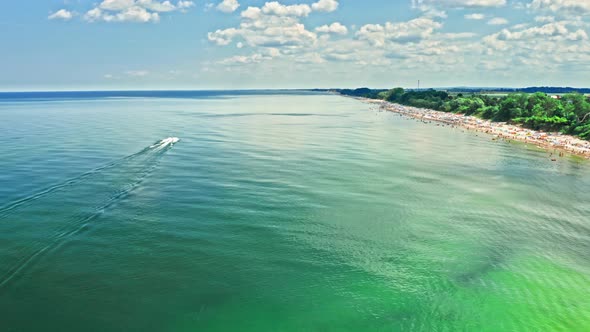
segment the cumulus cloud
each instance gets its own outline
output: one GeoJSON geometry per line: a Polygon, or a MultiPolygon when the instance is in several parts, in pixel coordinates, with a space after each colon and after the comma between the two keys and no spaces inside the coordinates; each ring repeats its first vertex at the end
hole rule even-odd
{"type": "Polygon", "coordinates": [[[106,10],[115,11],[119,11],[127,9],[135,5],[135,0],[104,0],[103,2],[99,4],[98,8],[106,10]]]}
{"type": "Polygon", "coordinates": [[[193,1],[180,0],[175,4],[168,0],[164,1],[150,0],[104,0],[95,7],[86,12],[84,19],[89,22],[96,22],[100,21],[107,22],[136,22],[140,23],[153,22],[158,22],[160,19],[160,13],[166,13],[175,11],[179,11],[183,12],[195,5],[193,1]]]}
{"type": "Polygon", "coordinates": [[[220,11],[226,13],[232,13],[237,10],[240,6],[240,5],[237,0],[223,0],[222,2],[218,4],[216,8],[220,11]]]}
{"type": "Polygon", "coordinates": [[[220,60],[218,64],[229,65],[237,65],[244,64],[259,63],[265,60],[267,60],[270,58],[258,53],[257,54],[253,54],[249,56],[235,56],[220,60]]]}
{"type": "Polygon", "coordinates": [[[535,17],[535,19],[536,22],[545,23],[553,22],[555,21],[555,17],[551,16],[539,16],[535,17]]]}
{"type": "Polygon", "coordinates": [[[74,13],[64,9],[61,9],[49,15],[48,18],[50,20],[64,20],[66,21],[72,19],[74,15],[74,13]]]}
{"type": "Polygon", "coordinates": [[[547,10],[558,13],[560,12],[564,13],[585,14],[590,14],[590,1],[586,0],[534,0],[527,6],[534,10],[547,10]]]}
{"type": "Polygon", "coordinates": [[[485,15],[483,14],[478,13],[474,13],[472,14],[468,14],[464,15],[465,19],[472,20],[481,20],[485,19],[485,15]]]}
{"type": "Polygon", "coordinates": [[[507,0],[412,0],[412,7],[416,9],[420,10],[430,17],[439,17],[446,18],[447,16],[446,11],[453,9],[463,9],[467,8],[471,9],[482,8],[501,7],[507,4],[507,0]]]}
{"type": "Polygon", "coordinates": [[[290,16],[303,17],[307,16],[312,12],[311,7],[305,4],[291,5],[283,5],[276,1],[271,2],[267,2],[262,8],[262,12],[265,14],[279,16],[290,16]]]}
{"type": "Polygon", "coordinates": [[[506,5],[506,0],[412,0],[415,7],[423,5],[433,5],[450,8],[462,8],[485,7],[498,7],[506,5]]]}
{"type": "Polygon", "coordinates": [[[534,27],[518,31],[512,31],[508,29],[502,30],[498,35],[499,39],[504,40],[528,40],[541,37],[541,38],[552,39],[555,41],[559,41],[564,39],[569,40],[573,40],[588,39],[588,38],[584,30],[580,29],[573,31],[569,28],[566,22],[554,22],[542,26],[534,27]]]}
{"type": "MultiPolygon", "coordinates": [[[[234,41],[243,47],[247,45],[253,48],[268,48],[281,47],[290,49],[292,51],[296,49],[315,44],[319,38],[316,33],[307,29],[304,24],[300,22],[300,18],[308,16],[312,11],[311,7],[305,4],[285,5],[275,1],[265,3],[262,7],[249,7],[240,14],[242,21],[239,26],[225,29],[221,29],[208,33],[208,40],[220,46],[228,45],[234,41]]],[[[332,28],[336,30],[332,33],[342,33],[343,26],[335,25],[332,28]]]]}
{"type": "Polygon", "coordinates": [[[195,3],[192,1],[187,1],[180,0],[177,4],[177,8],[182,9],[187,9],[195,6],[195,3]]]}
{"type": "Polygon", "coordinates": [[[256,53],[249,55],[238,55],[219,60],[217,63],[223,65],[238,65],[255,64],[270,60],[277,57],[281,56],[281,52],[279,49],[270,47],[270,48],[261,49],[258,53],[256,53]]]}
{"type": "Polygon", "coordinates": [[[316,32],[325,33],[332,33],[341,35],[345,35],[349,32],[348,31],[347,27],[338,22],[336,22],[329,25],[324,25],[316,28],[315,30],[316,32]]]}
{"type": "Polygon", "coordinates": [[[260,18],[262,14],[262,10],[260,8],[256,7],[249,7],[241,13],[241,17],[244,18],[252,20],[255,20],[260,18]]]}
{"type": "Polygon", "coordinates": [[[414,42],[427,37],[433,33],[437,29],[441,28],[442,24],[429,18],[418,18],[406,22],[394,23],[388,22],[384,25],[376,24],[369,24],[362,26],[356,34],[359,39],[368,40],[373,46],[381,46],[385,45],[387,41],[394,41],[398,43],[414,42]]]}
{"type": "Polygon", "coordinates": [[[87,12],[84,18],[89,22],[95,22],[99,21],[110,22],[136,22],[140,23],[151,22],[158,22],[160,18],[159,14],[155,12],[150,12],[144,8],[136,6],[132,6],[132,7],[121,10],[117,12],[107,11],[97,7],[87,12]]]}
{"type": "Polygon", "coordinates": [[[239,49],[248,49],[253,52],[249,55],[237,55],[221,60],[216,63],[225,66],[234,64],[251,65],[280,58],[288,58],[297,63],[321,63],[325,61],[317,50],[333,35],[346,35],[348,31],[347,27],[338,22],[321,26],[314,29],[309,29],[300,21],[314,12],[327,12],[335,10],[338,6],[338,1],[327,1],[323,0],[310,4],[296,4],[286,5],[277,1],[269,1],[258,7],[251,6],[240,13],[241,22],[239,26],[216,30],[208,33],[208,41],[220,46],[235,45],[239,49]]]}
{"type": "Polygon", "coordinates": [[[320,0],[316,3],[312,4],[312,8],[314,11],[325,12],[332,12],[337,10],[340,3],[336,0],[320,0]]]}
{"type": "MultiPolygon", "coordinates": [[[[345,37],[350,30],[340,22],[331,23],[309,28],[300,20],[307,16],[336,8],[333,2],[318,1],[310,5],[304,4],[285,5],[276,1],[265,3],[258,7],[251,6],[240,13],[241,22],[236,26],[209,32],[208,37],[209,41],[219,46],[235,45],[239,51],[249,50],[251,54],[239,54],[214,62],[227,70],[228,65],[235,70],[265,62],[314,65],[329,62],[337,63],[348,62],[360,67],[392,65],[393,63],[402,64],[408,68],[427,65],[435,70],[442,70],[451,64],[464,62],[462,52],[471,52],[480,45],[473,41],[474,36],[473,32],[457,33],[441,33],[442,23],[428,15],[407,21],[376,24],[367,24],[359,28],[353,36],[345,37]],[[323,7],[328,3],[332,3],[333,7],[323,7]],[[341,37],[334,38],[335,34],[341,37]]],[[[212,70],[210,63],[206,66],[212,70]]]]}
{"type": "Polygon", "coordinates": [[[304,25],[294,20],[268,19],[260,22],[250,22],[243,25],[239,28],[231,28],[208,33],[209,40],[221,46],[228,45],[234,40],[238,38],[251,47],[273,47],[282,46],[292,48],[296,48],[305,45],[313,44],[317,39],[317,34],[307,30],[304,25]]]}
{"type": "Polygon", "coordinates": [[[313,44],[317,41],[317,34],[306,29],[305,25],[300,22],[298,18],[306,16],[311,12],[311,8],[307,5],[292,5],[288,6],[275,2],[267,2],[262,8],[256,7],[249,7],[241,13],[242,23],[237,27],[233,28],[221,29],[208,33],[208,40],[220,46],[228,45],[234,41],[256,48],[257,47],[266,48],[279,46],[294,49],[313,44]]]}
{"type": "Polygon", "coordinates": [[[504,18],[496,17],[497,18],[493,18],[486,23],[489,25],[506,25],[510,22],[508,20],[504,18]]]}
{"type": "Polygon", "coordinates": [[[571,48],[571,44],[588,39],[586,31],[569,25],[566,21],[549,23],[539,26],[530,27],[520,26],[507,29],[485,37],[484,42],[487,48],[487,54],[494,54],[498,52],[513,52],[512,54],[508,54],[507,58],[538,56],[545,56],[548,58],[554,58],[560,54],[562,55],[560,59],[554,60],[560,62],[567,57],[563,53],[563,51],[571,48]]]}
{"type": "Polygon", "coordinates": [[[169,1],[160,2],[151,0],[137,0],[136,4],[137,6],[145,8],[147,10],[151,10],[157,12],[168,12],[173,11],[177,9],[178,8],[169,1]]]}
{"type": "MultiPolygon", "coordinates": [[[[209,31],[207,38],[212,45],[227,48],[219,52],[224,55],[207,62],[206,67],[209,72],[222,71],[276,77],[277,71],[296,71],[320,73],[328,66],[335,76],[339,72],[379,75],[379,70],[371,68],[390,68],[401,76],[406,72],[413,76],[415,71],[428,68],[429,73],[467,73],[471,70],[485,76],[481,70],[494,71],[497,78],[503,74],[498,71],[514,73],[539,67],[548,62],[555,65],[589,63],[590,53],[587,30],[590,26],[584,17],[564,17],[563,13],[572,12],[566,0],[422,0],[406,1],[418,9],[417,18],[399,21],[369,21],[357,26],[335,19],[325,20],[337,15],[323,15],[339,10],[339,0],[264,0],[247,2],[232,0],[209,0],[201,3],[212,3],[211,8],[234,14],[227,25],[209,31]],[[446,12],[455,17],[464,17],[467,28],[458,31],[456,25],[445,31],[446,12]],[[498,26],[493,34],[482,36],[486,23],[498,26]],[[523,2],[522,9],[530,9],[512,13],[516,1],[523,2]],[[512,18],[522,24],[511,26],[503,17],[512,18]],[[511,7],[501,8],[509,3],[511,7]]],[[[133,5],[162,16],[169,12],[164,1],[154,1],[163,5],[157,7],[135,0],[133,5]]],[[[101,12],[98,16],[102,21],[107,13],[115,17],[129,8],[114,10],[105,9],[122,4],[111,1],[103,7],[95,5],[101,12]]],[[[120,73],[121,78],[142,77],[129,73],[120,73]]],[[[179,11],[180,3],[174,0],[173,4],[179,11]]],[[[148,77],[155,77],[158,73],[151,73],[148,77]]]]}
{"type": "Polygon", "coordinates": [[[556,22],[542,23],[538,26],[524,25],[518,25],[487,36],[483,38],[485,48],[482,57],[482,61],[486,61],[489,67],[495,64],[500,65],[496,67],[522,68],[528,70],[542,71],[546,73],[550,71],[571,70],[576,67],[579,72],[585,70],[590,59],[590,45],[587,32],[575,21],[554,21],[556,22]]]}

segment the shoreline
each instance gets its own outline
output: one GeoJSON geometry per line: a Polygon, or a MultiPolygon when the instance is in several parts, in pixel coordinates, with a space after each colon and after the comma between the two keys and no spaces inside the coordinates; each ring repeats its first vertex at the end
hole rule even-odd
{"type": "Polygon", "coordinates": [[[590,141],[586,141],[573,136],[556,133],[550,133],[529,129],[516,125],[509,124],[504,122],[494,122],[472,116],[466,116],[462,114],[450,113],[392,103],[386,101],[363,98],[356,98],[362,101],[379,105],[379,109],[396,113],[423,121],[431,121],[464,128],[473,131],[485,133],[493,136],[492,140],[502,139],[519,141],[525,143],[534,145],[546,150],[551,153],[552,161],[556,161],[556,157],[562,157],[566,153],[582,157],[586,159],[590,159],[590,141]],[[553,155],[552,149],[558,155],[553,155]]]}

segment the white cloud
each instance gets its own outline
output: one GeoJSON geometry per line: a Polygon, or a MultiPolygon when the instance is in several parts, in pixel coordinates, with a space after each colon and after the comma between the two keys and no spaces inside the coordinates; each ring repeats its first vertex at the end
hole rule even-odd
{"type": "Polygon", "coordinates": [[[125,9],[121,11],[112,13],[109,11],[104,11],[99,8],[95,8],[87,12],[84,17],[86,21],[93,22],[99,21],[110,22],[135,22],[139,23],[154,22],[158,22],[160,18],[159,14],[155,12],[150,12],[144,8],[137,6],[132,6],[132,7],[125,9]]]}
{"type": "Polygon", "coordinates": [[[177,9],[175,5],[174,5],[169,1],[160,2],[151,0],[137,0],[136,5],[143,8],[157,12],[168,12],[173,11],[177,9]]]}
{"type": "Polygon", "coordinates": [[[267,2],[262,8],[254,7],[249,7],[241,13],[242,22],[238,28],[231,28],[223,30],[218,30],[209,34],[209,40],[214,42],[219,45],[226,45],[236,38],[240,38],[248,45],[252,47],[262,46],[265,47],[273,47],[279,45],[292,48],[295,48],[305,44],[312,44],[316,42],[317,38],[316,34],[307,30],[303,24],[299,22],[299,18],[307,15],[311,12],[311,8],[307,5],[294,5],[288,6],[282,5],[277,2],[267,2]]]}
{"type": "Polygon", "coordinates": [[[440,20],[426,14],[421,17],[407,21],[376,24],[367,24],[355,30],[354,36],[346,37],[350,28],[338,22],[318,26],[311,28],[302,22],[303,18],[319,12],[313,5],[321,3],[317,1],[312,5],[303,4],[285,5],[276,1],[268,2],[257,7],[250,6],[240,13],[241,22],[235,26],[209,32],[208,37],[209,41],[219,46],[236,46],[235,52],[251,50],[250,54],[239,54],[206,65],[209,70],[226,70],[230,66],[232,71],[248,72],[249,68],[263,62],[269,62],[269,66],[281,66],[288,63],[290,67],[300,65],[313,66],[327,62],[334,64],[346,62],[356,68],[371,66],[399,66],[405,70],[411,70],[427,66],[434,71],[442,71],[465,62],[466,54],[480,54],[483,49],[480,43],[474,42],[475,33],[471,32],[441,33],[443,25],[440,20]],[[330,34],[338,34],[340,38],[332,38],[330,34]]]}
{"type": "Polygon", "coordinates": [[[103,76],[104,79],[113,80],[118,80],[126,77],[129,78],[141,78],[149,76],[151,73],[147,70],[129,70],[121,73],[117,75],[111,74],[113,73],[108,73],[104,75],[103,76]]]}
{"type": "Polygon", "coordinates": [[[337,10],[339,5],[338,0],[320,0],[316,3],[312,3],[312,8],[314,11],[325,12],[332,12],[337,10]]]}
{"type": "Polygon", "coordinates": [[[237,0],[223,0],[222,2],[218,4],[216,8],[220,11],[224,12],[225,13],[232,13],[237,10],[240,6],[240,5],[237,0]]]}
{"type": "Polygon", "coordinates": [[[313,51],[328,37],[327,33],[346,34],[348,30],[345,26],[339,23],[335,23],[318,28],[317,32],[325,33],[322,37],[318,37],[317,33],[307,29],[300,19],[313,13],[312,6],[305,4],[284,5],[276,1],[267,2],[260,7],[249,7],[241,12],[240,16],[242,20],[238,26],[207,33],[209,41],[220,46],[235,44],[238,49],[249,47],[253,52],[249,55],[237,55],[215,62],[225,66],[234,64],[251,65],[280,58],[289,58],[295,63],[319,63],[324,61],[318,53],[313,51]]]}
{"type": "Polygon", "coordinates": [[[590,60],[590,46],[588,33],[579,26],[579,22],[573,21],[556,21],[535,26],[520,25],[504,29],[497,33],[484,37],[484,43],[485,49],[480,60],[487,63],[485,67],[508,68],[513,71],[518,70],[529,73],[538,72],[550,77],[552,71],[556,73],[561,73],[574,71],[579,72],[585,71],[590,60]]]}
{"type": "Polygon", "coordinates": [[[322,55],[318,53],[310,52],[311,53],[306,53],[298,56],[294,59],[296,63],[311,64],[318,64],[325,63],[326,61],[322,56],[322,55]]]}
{"type": "Polygon", "coordinates": [[[536,22],[545,23],[553,22],[555,21],[555,17],[551,16],[539,16],[535,17],[535,19],[536,22]]]}
{"type": "Polygon", "coordinates": [[[497,18],[493,18],[486,23],[489,25],[506,25],[510,22],[508,20],[504,18],[496,17],[497,18]]]}
{"type": "Polygon", "coordinates": [[[134,6],[135,4],[135,0],[104,0],[99,6],[100,9],[114,11],[119,11],[127,9],[134,6]]]}
{"type": "Polygon", "coordinates": [[[241,13],[241,17],[253,20],[256,20],[260,18],[262,14],[262,10],[260,8],[256,7],[249,7],[241,13]]]}
{"type": "Polygon", "coordinates": [[[396,23],[387,22],[384,26],[379,24],[368,24],[360,28],[356,34],[359,39],[368,41],[375,46],[384,46],[389,41],[393,41],[399,43],[414,42],[427,37],[433,33],[435,29],[440,29],[442,24],[429,18],[418,18],[406,22],[396,23]]]}
{"type": "Polygon", "coordinates": [[[53,20],[57,20],[57,19],[66,21],[72,19],[74,15],[74,13],[64,9],[61,9],[56,12],[48,16],[48,19],[53,20]]]}
{"type": "Polygon", "coordinates": [[[101,9],[97,7],[88,11],[84,16],[84,19],[89,22],[95,22],[101,20],[103,13],[101,9]]]}
{"type": "Polygon", "coordinates": [[[481,7],[479,8],[492,7],[500,7],[506,5],[507,1],[505,0],[412,0],[412,3],[415,8],[436,7],[445,8],[474,8],[481,7]]]}
{"type": "Polygon", "coordinates": [[[242,33],[240,30],[233,28],[230,28],[222,30],[220,29],[213,32],[208,32],[208,40],[213,42],[219,46],[225,46],[230,44],[236,36],[238,36],[242,33]]]}
{"type": "MultiPolygon", "coordinates": [[[[504,58],[508,59],[525,58],[540,58],[545,57],[548,61],[561,62],[566,61],[571,56],[570,51],[572,46],[580,44],[580,41],[588,40],[588,36],[585,30],[581,29],[577,29],[564,21],[560,21],[532,27],[521,26],[503,30],[499,32],[485,37],[484,42],[487,48],[486,53],[490,55],[495,54],[498,52],[507,53],[504,58]]],[[[590,56],[590,52],[581,55],[590,56]]]]}
{"type": "Polygon", "coordinates": [[[286,6],[288,5],[283,5],[276,1],[271,2],[267,2],[262,8],[262,12],[267,15],[284,16],[289,16],[304,17],[309,15],[312,11],[309,5],[304,4],[292,5],[286,6]]]}
{"type": "Polygon", "coordinates": [[[512,30],[523,30],[529,27],[532,24],[526,23],[519,23],[521,24],[517,24],[511,27],[512,30]]]}
{"type": "Polygon", "coordinates": [[[526,5],[530,8],[536,10],[547,10],[558,13],[560,12],[564,13],[581,14],[590,14],[590,1],[586,0],[533,0],[530,4],[526,5]]]}
{"type": "Polygon", "coordinates": [[[193,1],[189,1],[180,0],[177,4],[177,8],[182,9],[187,9],[195,6],[195,3],[193,1]]]}
{"type": "Polygon", "coordinates": [[[107,22],[136,22],[140,23],[153,22],[158,22],[160,19],[160,13],[164,13],[176,11],[184,12],[189,8],[195,6],[193,1],[180,0],[175,5],[169,0],[164,1],[150,0],[105,0],[93,8],[85,13],[84,19],[89,22],[96,22],[100,21],[107,22]]]}
{"type": "Polygon", "coordinates": [[[478,13],[474,13],[472,14],[468,14],[464,15],[464,18],[470,20],[481,20],[485,19],[485,15],[483,14],[478,13]]]}
{"type": "Polygon", "coordinates": [[[147,9],[138,6],[134,6],[114,15],[114,20],[122,22],[158,22],[160,18],[158,13],[150,13],[147,9]]]}
{"type": "Polygon", "coordinates": [[[261,49],[259,53],[255,53],[247,56],[238,55],[223,59],[217,62],[218,64],[227,65],[236,65],[253,64],[260,63],[264,61],[272,60],[274,58],[279,57],[282,55],[279,49],[275,48],[264,48],[266,49],[261,49]]]}
{"type": "Polygon", "coordinates": [[[477,34],[472,32],[463,32],[459,33],[447,33],[437,35],[442,39],[445,40],[450,40],[467,39],[472,38],[477,36],[477,34]]]}
{"type": "Polygon", "coordinates": [[[446,10],[470,8],[468,9],[482,8],[501,7],[507,5],[507,0],[412,0],[412,7],[422,11],[426,15],[430,17],[434,17],[447,18],[446,10]]]}
{"type": "Polygon", "coordinates": [[[148,75],[149,75],[149,71],[145,70],[132,70],[124,72],[126,75],[132,77],[144,77],[148,75]]]}
{"type": "Polygon", "coordinates": [[[315,29],[316,32],[325,33],[332,33],[336,34],[345,35],[349,32],[348,31],[347,27],[338,22],[336,22],[329,25],[324,25],[319,27],[315,29]]]}
{"type": "Polygon", "coordinates": [[[267,60],[271,58],[269,57],[264,56],[261,54],[252,54],[254,55],[246,56],[235,56],[228,58],[219,61],[219,64],[228,65],[237,65],[244,64],[259,63],[265,60],[267,60]]]}
{"type": "MultiPolygon", "coordinates": [[[[391,77],[377,68],[388,68],[396,72],[396,81],[402,80],[404,76],[413,79],[418,71],[422,73],[428,68],[429,80],[438,75],[448,82],[459,79],[466,84],[472,84],[480,78],[494,82],[500,77],[510,75],[515,80],[535,78],[540,69],[546,72],[552,68],[573,68],[577,70],[590,63],[589,22],[583,17],[572,16],[564,18],[562,14],[530,7],[528,11],[515,12],[513,5],[518,1],[531,3],[535,0],[440,0],[414,0],[415,8],[420,9],[419,17],[406,21],[377,22],[371,21],[357,28],[350,23],[343,25],[340,20],[318,21],[320,0],[260,1],[240,9],[239,22],[208,34],[209,42],[221,46],[227,45],[225,57],[205,64],[210,73],[229,70],[234,73],[250,75],[256,80],[268,79],[274,82],[285,76],[300,78],[305,75],[316,77],[330,67],[331,79],[353,75],[360,84],[378,84],[374,82],[390,82],[391,77]],[[444,17],[447,11],[451,17],[463,17],[471,22],[464,22],[463,30],[457,30],[455,25],[446,30],[444,17]],[[494,35],[482,36],[486,23],[499,25],[494,35]],[[514,23],[510,23],[502,17],[514,18],[514,23]],[[378,77],[384,77],[384,81],[378,81],[378,77]],[[492,9],[509,5],[503,9],[492,9]],[[275,75],[280,70],[282,75],[275,75]]],[[[526,3],[521,8],[526,9],[526,3]]]]}
{"type": "Polygon", "coordinates": [[[557,41],[564,39],[571,40],[578,40],[582,37],[581,39],[588,39],[584,30],[579,29],[575,31],[571,31],[567,26],[567,22],[555,22],[553,23],[549,23],[542,26],[529,28],[521,31],[511,31],[507,29],[501,31],[499,34],[500,39],[505,40],[528,40],[540,37],[557,41]]]}
{"type": "Polygon", "coordinates": [[[235,39],[239,39],[252,47],[271,47],[282,46],[291,48],[295,48],[315,43],[317,39],[316,34],[308,30],[295,18],[261,14],[257,19],[252,19],[246,16],[239,28],[230,28],[209,33],[207,38],[211,41],[222,46],[230,44],[235,39]]]}

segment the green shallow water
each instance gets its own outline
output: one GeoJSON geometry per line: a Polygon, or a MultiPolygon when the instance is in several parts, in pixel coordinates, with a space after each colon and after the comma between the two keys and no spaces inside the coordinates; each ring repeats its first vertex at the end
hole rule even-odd
{"type": "Polygon", "coordinates": [[[198,98],[114,98],[11,100],[0,103],[0,331],[541,331],[589,331],[590,318],[590,163],[569,156],[552,163],[546,152],[521,145],[511,145],[457,129],[416,122],[391,113],[378,112],[362,102],[331,95],[261,93],[257,95],[205,95],[198,98]],[[168,136],[182,139],[174,146],[150,147],[168,136]]]}

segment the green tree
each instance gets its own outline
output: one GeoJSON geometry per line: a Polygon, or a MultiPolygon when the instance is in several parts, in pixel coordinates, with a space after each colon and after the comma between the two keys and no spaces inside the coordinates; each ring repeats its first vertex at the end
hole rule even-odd
{"type": "Polygon", "coordinates": [[[582,120],[590,111],[590,104],[585,96],[581,94],[577,93],[571,93],[563,96],[562,103],[565,103],[565,107],[568,112],[573,112],[577,117],[578,121],[582,121],[582,120]]]}
{"type": "Polygon", "coordinates": [[[395,88],[388,91],[385,100],[386,100],[390,102],[398,102],[400,99],[403,94],[404,96],[405,91],[403,88],[399,87],[397,88],[395,88]]]}

